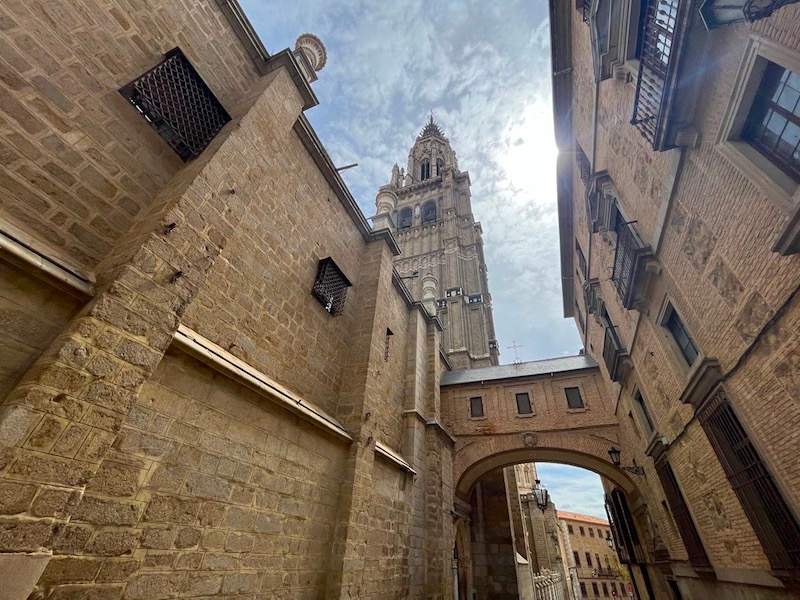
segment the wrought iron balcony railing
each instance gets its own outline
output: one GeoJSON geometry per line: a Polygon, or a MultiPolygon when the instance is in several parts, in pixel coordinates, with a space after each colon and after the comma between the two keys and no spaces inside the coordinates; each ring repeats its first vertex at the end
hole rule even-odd
{"type": "Polygon", "coordinates": [[[599,280],[595,278],[593,279],[584,281],[583,286],[585,305],[588,314],[599,314],[599,307],[601,299],[600,300],[599,280]]]}
{"type": "Polygon", "coordinates": [[[593,576],[600,578],[616,578],[620,576],[619,570],[613,568],[601,567],[593,571],[593,576]]]}
{"type": "Polygon", "coordinates": [[[678,77],[678,66],[684,38],[690,24],[691,0],[646,0],[643,35],[633,115],[631,122],[652,145],[654,150],[664,150],[674,146],[668,129],[678,77]]]}
{"type": "Polygon", "coordinates": [[[613,268],[612,278],[622,304],[626,309],[637,308],[644,299],[648,265],[654,262],[653,254],[649,246],[644,244],[638,235],[631,222],[625,222],[618,218],[615,228],[617,240],[613,268]]]}
{"type": "Polygon", "coordinates": [[[627,364],[628,353],[621,343],[614,326],[609,324],[605,329],[603,352],[603,359],[610,377],[614,381],[620,381],[624,375],[624,370],[627,364]]]}

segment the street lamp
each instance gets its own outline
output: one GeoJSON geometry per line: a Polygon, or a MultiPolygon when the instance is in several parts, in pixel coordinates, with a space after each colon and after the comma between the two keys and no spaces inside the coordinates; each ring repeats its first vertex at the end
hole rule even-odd
{"type": "Polygon", "coordinates": [[[631,466],[621,466],[621,451],[619,448],[612,446],[608,451],[611,461],[614,466],[638,476],[645,476],[645,471],[643,467],[637,465],[631,466]]]}
{"type": "Polygon", "coordinates": [[[549,503],[549,491],[540,485],[540,480],[536,479],[536,486],[533,490],[533,494],[537,505],[543,513],[545,511],[549,503]]]}

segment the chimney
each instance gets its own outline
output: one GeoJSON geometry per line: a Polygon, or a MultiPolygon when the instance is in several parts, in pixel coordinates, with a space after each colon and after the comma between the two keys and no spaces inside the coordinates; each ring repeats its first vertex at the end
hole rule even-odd
{"type": "Polygon", "coordinates": [[[312,34],[308,33],[304,33],[297,38],[293,53],[302,71],[309,83],[313,82],[317,80],[316,72],[321,70],[326,64],[327,56],[325,47],[319,38],[312,34]]]}

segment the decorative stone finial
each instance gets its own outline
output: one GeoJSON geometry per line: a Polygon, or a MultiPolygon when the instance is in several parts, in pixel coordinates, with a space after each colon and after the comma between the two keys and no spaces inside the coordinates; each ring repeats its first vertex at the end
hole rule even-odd
{"type": "Polygon", "coordinates": [[[430,136],[436,136],[441,138],[446,139],[443,133],[438,125],[434,120],[433,113],[431,112],[428,123],[425,126],[417,138],[420,139],[430,136]]]}
{"type": "Polygon", "coordinates": [[[294,51],[294,54],[301,66],[309,82],[313,82],[317,79],[316,72],[321,70],[325,66],[327,59],[327,55],[325,47],[321,40],[315,35],[308,33],[304,33],[297,38],[294,51]]]}

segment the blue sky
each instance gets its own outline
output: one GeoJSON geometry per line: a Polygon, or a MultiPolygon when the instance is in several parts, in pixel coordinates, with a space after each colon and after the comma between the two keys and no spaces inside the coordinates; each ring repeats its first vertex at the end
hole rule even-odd
{"type": "MultiPolygon", "coordinates": [[[[292,46],[301,32],[315,33],[327,47],[328,61],[313,86],[321,104],[306,113],[336,165],[358,162],[359,166],[341,173],[366,216],[373,215],[376,190],[388,181],[393,163],[405,164],[409,148],[432,110],[458,156],[460,168],[470,171],[474,215],[483,225],[486,260],[502,363],[516,358],[509,346],[516,341],[521,361],[578,353],[581,343],[573,321],[562,318],[555,184],[555,147],[552,125],[549,65],[549,35],[546,1],[514,0],[492,3],[478,0],[424,1],[420,0],[376,1],[297,0],[278,2],[240,0],[243,7],[270,53],[292,46]]],[[[562,495],[556,477],[549,486],[557,502],[562,495]]],[[[598,514],[588,506],[563,509],[598,514]]],[[[573,482],[578,480],[569,466],[563,468],[573,482]]],[[[564,490],[575,498],[573,487],[564,490]]]]}

